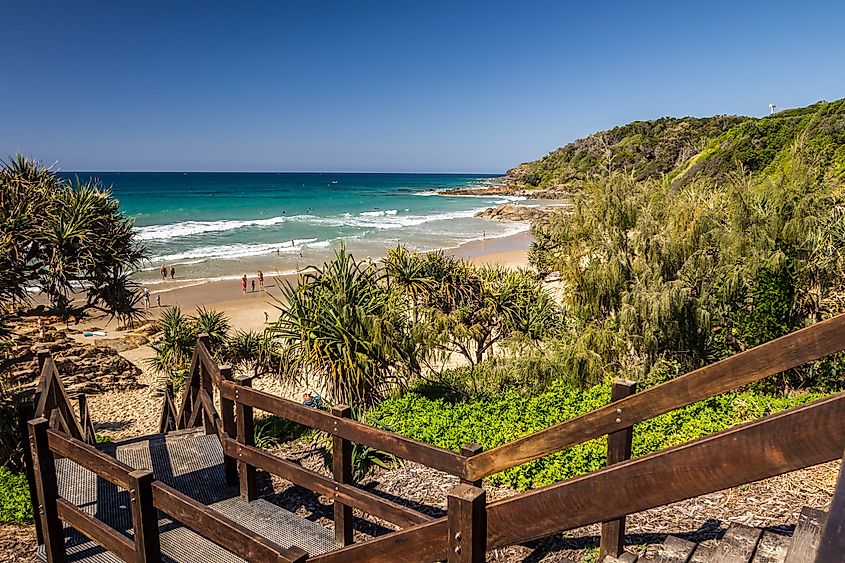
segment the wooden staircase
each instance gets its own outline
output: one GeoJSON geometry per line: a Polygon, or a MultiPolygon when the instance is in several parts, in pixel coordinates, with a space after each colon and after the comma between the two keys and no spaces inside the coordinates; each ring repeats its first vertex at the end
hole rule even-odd
{"type": "MultiPolygon", "coordinates": [[[[767,530],[734,523],[729,526],[720,540],[713,545],[698,544],[675,536],[668,536],[656,554],[651,557],[640,557],[627,551],[619,557],[606,557],[602,563],[800,563],[812,563],[818,548],[821,530],[826,518],[825,512],[805,506],[800,513],[794,533],[790,536],[767,530]]],[[[841,561],[845,561],[844,553],[841,561]]]]}
{"type": "Polygon", "coordinates": [[[637,393],[629,382],[616,381],[611,404],[484,452],[470,443],[457,453],[352,420],[349,408],[338,404],[328,413],[252,388],[250,378],[233,378],[231,367],[218,365],[208,347],[208,336],[198,337],[183,395],[178,402],[167,392],[161,415],[162,464],[155,464],[150,448],[160,442],[150,436],[139,450],[144,463],[136,463],[124,441],[112,456],[104,445],[94,446],[89,422],[77,422],[51,361],[44,357],[41,389],[27,427],[31,454],[26,463],[34,503],[39,550],[49,563],[86,558],[72,549],[67,532],[70,528],[101,548],[99,561],[179,561],[198,554],[207,560],[343,563],[447,560],[451,563],[484,563],[489,551],[544,538],[602,522],[601,553],[613,555],[618,561],[720,563],[744,562],[845,563],[845,470],[841,470],[828,515],[805,508],[792,538],[736,524],[714,545],[697,545],[670,536],[658,555],[642,558],[624,552],[625,516],[839,459],[845,449],[845,391],[668,449],[630,459],[631,434],[637,423],[752,383],[774,374],[845,351],[845,315],[840,315],[637,393]],[[457,477],[462,482],[447,493],[447,515],[435,518],[358,485],[352,478],[352,444],[361,444],[457,477]],[[607,434],[608,463],[606,468],[487,504],[483,478],[607,434]],[[255,446],[253,408],[329,434],[333,440],[331,477],[255,446]],[[334,531],[294,522],[256,497],[256,477],[258,469],[328,498],[333,503],[334,531]],[[194,463],[207,448],[185,457],[167,446],[176,431],[197,432],[195,439],[214,445],[215,461],[197,472],[213,467],[216,483],[182,486],[187,471],[174,459],[194,463]],[[357,543],[353,535],[354,509],[400,528],[357,543]],[[88,490],[80,480],[59,477],[72,463],[93,480],[102,512],[88,499],[74,504],[74,495],[88,490]],[[128,493],[128,501],[118,502],[113,525],[105,515],[110,505],[99,493],[110,489],[109,483],[128,493]],[[185,549],[170,542],[172,529],[193,535],[186,545],[205,545],[207,549],[185,549]],[[206,502],[201,493],[226,490],[227,503],[206,502]],[[285,524],[297,528],[296,533],[276,535],[285,524]],[[212,551],[229,556],[205,558],[212,551]],[[272,526],[257,525],[270,517],[272,526]]]}

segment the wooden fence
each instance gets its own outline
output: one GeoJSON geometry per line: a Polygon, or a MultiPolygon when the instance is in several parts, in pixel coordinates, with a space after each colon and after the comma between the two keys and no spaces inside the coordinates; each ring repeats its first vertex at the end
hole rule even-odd
{"type": "MultiPolygon", "coordinates": [[[[601,553],[617,556],[622,548],[626,515],[844,457],[845,443],[845,392],[644,457],[629,460],[634,424],[845,350],[845,314],[817,324],[638,393],[632,382],[616,381],[611,404],[485,452],[470,443],[459,454],[350,420],[348,407],[338,406],[326,413],[252,388],[250,378],[233,379],[229,366],[218,366],[209,350],[207,336],[199,337],[179,409],[170,391],[166,394],[161,417],[161,431],[198,426],[220,438],[228,483],[237,483],[245,500],[255,499],[255,473],[258,468],[333,499],[336,540],[343,548],[307,559],[320,562],[421,560],[484,561],[485,550],[529,541],[594,523],[602,523],[601,553]],[[351,481],[351,445],[356,442],[457,476],[462,483],[447,495],[447,516],[435,519],[363,489],[351,481]],[[608,463],[607,468],[487,505],[480,483],[487,476],[608,434],[608,463]],[[263,451],[254,445],[253,409],[264,411],[332,435],[333,467],[331,478],[263,451]],[[352,544],[352,508],[395,524],[400,530],[359,544],[352,544]],[[220,401],[219,411],[214,404],[215,389],[220,401]]],[[[29,423],[42,525],[49,554],[58,520],[66,520],[110,551],[145,561],[157,548],[156,532],[143,516],[160,509],[200,534],[250,560],[303,561],[307,556],[299,550],[284,550],[145,474],[130,482],[131,470],[69,434],[48,427],[46,418],[29,423]],[[78,462],[107,479],[143,491],[137,503],[134,546],[108,535],[109,531],[73,511],[78,509],[56,497],[52,456],[54,452],[78,462]]],[[[841,477],[823,536],[816,563],[839,561],[845,505],[845,486],[841,477]]]]}

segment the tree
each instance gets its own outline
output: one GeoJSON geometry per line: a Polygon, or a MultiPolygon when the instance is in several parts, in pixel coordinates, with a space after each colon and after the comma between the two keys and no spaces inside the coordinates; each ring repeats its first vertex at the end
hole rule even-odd
{"type": "Polygon", "coordinates": [[[60,178],[52,169],[19,155],[0,167],[0,280],[0,300],[12,304],[27,304],[32,301],[27,288],[35,287],[45,294],[54,310],[65,318],[80,318],[93,311],[116,316],[123,322],[141,315],[139,306],[140,292],[130,276],[146,256],[146,251],[134,236],[132,220],[124,216],[116,199],[96,180],[80,183],[60,178]]]}
{"type": "MultiPolygon", "coordinates": [[[[692,181],[678,187],[661,180],[638,181],[629,175],[614,173],[590,179],[575,197],[572,215],[558,215],[536,229],[537,237],[531,256],[559,271],[565,288],[564,302],[575,328],[566,336],[568,370],[584,381],[596,382],[607,373],[643,378],[661,361],[675,362],[683,369],[692,369],[793,331],[843,308],[836,295],[843,288],[845,229],[845,187],[842,182],[825,175],[798,143],[780,165],[764,178],[752,177],[740,168],[719,185],[707,180],[692,181]]],[[[804,376],[782,379],[781,387],[796,385],[804,376]]]]}
{"type": "Polygon", "coordinates": [[[383,273],[373,265],[357,261],[342,247],[332,260],[319,268],[300,275],[298,285],[286,284],[278,304],[281,316],[267,329],[268,343],[279,357],[279,371],[285,378],[294,379],[315,377],[323,384],[332,400],[351,404],[372,405],[392,387],[419,370],[415,341],[405,316],[403,302],[383,283],[383,273]]]}

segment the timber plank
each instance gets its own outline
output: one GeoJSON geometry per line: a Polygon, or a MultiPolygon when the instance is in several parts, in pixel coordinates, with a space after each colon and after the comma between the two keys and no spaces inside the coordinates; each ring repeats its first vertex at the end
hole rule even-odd
{"type": "Polygon", "coordinates": [[[135,546],[134,542],[96,517],[81,510],[63,498],[58,498],[57,502],[58,514],[61,519],[93,541],[105,549],[114,553],[125,561],[132,561],[135,557],[135,546]]]}
{"type": "Polygon", "coordinates": [[[753,557],[756,546],[762,534],[762,530],[735,523],[731,523],[724,535],[715,548],[715,555],[711,563],[749,563],[753,557]]]}
{"type": "Polygon", "coordinates": [[[131,484],[129,474],[133,468],[103,453],[92,446],[74,438],[68,438],[54,430],[47,430],[47,436],[50,449],[62,457],[71,459],[89,469],[104,479],[125,489],[130,488],[131,484]]]}
{"type": "Polygon", "coordinates": [[[687,563],[696,547],[695,543],[673,536],[667,536],[657,555],[656,563],[687,563]]]}
{"type": "Polygon", "coordinates": [[[309,558],[307,563],[395,563],[399,561],[413,561],[418,562],[446,560],[448,526],[446,517],[397,532],[387,534],[366,542],[352,545],[341,549],[309,558]],[[413,554],[413,558],[409,559],[409,554],[413,554]]]}
{"type": "Polygon", "coordinates": [[[152,485],[154,503],[157,508],[192,530],[248,561],[300,561],[302,557],[301,550],[294,548],[283,548],[238,523],[231,520],[213,509],[198,502],[175,489],[156,480],[152,485]]]}
{"type": "MultiPolygon", "coordinates": [[[[839,458],[845,446],[845,392],[789,410],[688,443],[488,505],[488,550],[540,538],[549,535],[770,477],[839,458]],[[814,438],[824,434],[824,441],[814,438]]],[[[446,517],[312,559],[325,562],[397,561],[413,552],[419,562],[446,559],[446,517]]]]}
{"type": "Polygon", "coordinates": [[[353,485],[338,483],[327,477],[307,469],[296,463],[274,456],[254,447],[241,444],[231,439],[224,439],[223,446],[226,454],[310,490],[328,497],[404,528],[431,521],[429,516],[383,498],[353,485]]]}
{"type": "Polygon", "coordinates": [[[784,473],[839,458],[845,445],[845,392],[801,407],[795,408],[691,442],[508,499],[488,505],[488,548],[504,546],[591,524],[784,473]],[[566,505],[567,511],[558,510],[566,505]],[[822,434],[824,440],[815,439],[822,434]]]}
{"type": "Polygon", "coordinates": [[[790,542],[790,538],[773,532],[765,531],[757,545],[757,548],[752,563],[784,563],[790,542]]]}
{"type": "Polygon", "coordinates": [[[799,515],[798,522],[793,537],[785,562],[788,563],[808,563],[814,561],[820,538],[821,528],[825,521],[825,512],[808,507],[804,507],[799,515]]]}
{"type": "Polygon", "coordinates": [[[222,397],[236,401],[236,405],[241,405],[259,409],[281,417],[356,443],[376,448],[401,458],[417,462],[459,477],[466,477],[465,458],[457,453],[367,425],[351,419],[344,419],[320,410],[304,406],[298,403],[258,390],[247,387],[235,385],[229,382],[224,382],[220,387],[222,397]]]}
{"type": "Polygon", "coordinates": [[[716,552],[713,547],[698,545],[696,548],[689,561],[689,563],[712,563],[712,561],[715,556],[716,552]]]}
{"type": "Polygon", "coordinates": [[[837,485],[829,509],[827,518],[821,534],[819,546],[816,558],[816,563],[833,563],[845,553],[845,455],[842,461],[837,485]]]}
{"type": "Polygon", "coordinates": [[[689,373],[557,425],[484,452],[467,460],[468,480],[476,480],[586,441],[728,391],[845,349],[845,313],[774,340],[689,373]]]}

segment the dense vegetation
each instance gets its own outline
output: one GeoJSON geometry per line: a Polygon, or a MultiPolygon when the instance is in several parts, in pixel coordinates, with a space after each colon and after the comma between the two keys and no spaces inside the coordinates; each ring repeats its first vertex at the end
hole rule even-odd
{"type": "Polygon", "coordinates": [[[134,236],[131,221],[120,211],[118,201],[97,181],[73,182],[58,177],[54,171],[19,155],[0,167],[0,303],[6,308],[32,302],[28,288],[37,288],[47,297],[54,312],[66,318],[79,318],[92,312],[114,315],[124,322],[139,314],[140,294],[129,276],[145,257],[145,251],[134,236]]]}
{"type": "MultiPolygon", "coordinates": [[[[379,404],[368,416],[401,433],[457,451],[467,441],[491,448],[608,403],[612,377],[637,379],[642,389],[778,337],[845,310],[845,100],[784,112],[762,119],[730,117],[671,119],[632,123],[563,147],[538,161],[517,167],[509,175],[514,182],[538,186],[563,186],[571,190],[573,206],[534,225],[530,260],[540,275],[556,270],[560,275],[558,323],[528,346],[509,336],[493,356],[466,367],[446,369],[379,404]]],[[[722,430],[732,425],[809,401],[845,388],[845,365],[841,354],[765,380],[748,388],[699,403],[637,425],[633,455],[641,455],[722,430]]],[[[600,468],[604,462],[604,441],[595,440],[493,476],[492,480],[518,488],[536,487],[600,468]]]]}
{"type": "Polygon", "coordinates": [[[699,178],[722,181],[740,166],[754,174],[767,174],[789,157],[790,150],[797,141],[802,143],[821,161],[823,174],[840,177],[845,173],[845,99],[832,102],[820,102],[804,108],[783,111],[761,118],[730,116],[718,116],[707,118],[664,118],[648,121],[639,121],[597,133],[564,146],[535,161],[522,164],[509,171],[508,175],[515,183],[529,186],[579,188],[590,178],[609,171],[623,171],[631,174],[636,180],[667,179],[677,184],[684,184],[699,178]]]}
{"type": "MultiPolygon", "coordinates": [[[[570,386],[559,380],[553,383],[543,392],[527,395],[519,389],[510,389],[491,397],[456,402],[429,398],[426,393],[411,391],[398,398],[384,402],[368,416],[397,432],[455,451],[470,442],[481,444],[486,450],[605,405],[610,401],[610,382],[584,389],[570,386]]],[[[689,441],[765,415],[820,398],[820,394],[811,393],[790,397],[745,392],[722,395],[657,417],[636,426],[634,431],[633,456],[639,456],[689,441]]],[[[492,476],[490,482],[522,489],[542,486],[604,467],[606,448],[606,437],[584,443],[492,476]]]]}
{"type": "Polygon", "coordinates": [[[156,354],[148,360],[148,364],[159,376],[159,388],[169,387],[176,392],[182,389],[189,374],[190,364],[197,338],[201,334],[207,334],[209,338],[209,345],[213,353],[220,362],[229,364],[237,371],[255,376],[266,372],[268,364],[262,348],[263,338],[261,334],[253,331],[233,330],[226,315],[218,311],[198,307],[195,315],[185,315],[179,306],[175,306],[166,310],[157,321],[158,337],[150,344],[156,354]]]}
{"type": "Polygon", "coordinates": [[[320,381],[333,401],[370,407],[396,388],[420,378],[437,377],[444,372],[444,366],[452,357],[460,357],[470,365],[470,370],[507,339],[534,342],[558,329],[562,312],[530,272],[491,267],[479,268],[441,252],[418,254],[399,246],[389,252],[383,266],[357,261],[343,249],[321,269],[300,275],[299,284],[287,286],[279,303],[280,317],[267,331],[267,356],[279,359],[278,370],[284,378],[320,381]]]}
{"type": "MultiPolygon", "coordinates": [[[[661,361],[675,361],[685,370],[698,367],[793,331],[842,310],[843,275],[845,267],[845,183],[822,173],[818,162],[804,146],[791,147],[787,166],[759,179],[740,169],[720,184],[700,180],[678,187],[656,180],[639,181],[618,172],[586,181],[583,190],[574,196],[574,211],[534,227],[536,240],[530,256],[540,270],[558,270],[565,287],[564,304],[574,329],[568,340],[567,372],[582,383],[597,383],[607,374],[622,373],[637,379],[648,378],[652,367],[661,361]]],[[[826,375],[823,370],[794,371],[773,382],[777,391],[819,384],[826,375]]]]}

